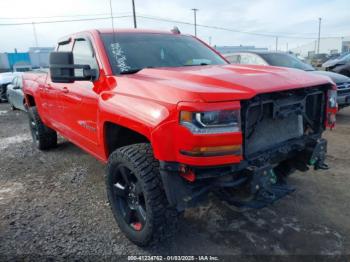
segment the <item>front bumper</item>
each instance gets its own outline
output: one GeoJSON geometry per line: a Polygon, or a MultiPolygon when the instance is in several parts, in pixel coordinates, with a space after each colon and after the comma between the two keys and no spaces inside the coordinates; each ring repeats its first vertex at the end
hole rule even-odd
{"type": "Polygon", "coordinates": [[[349,106],[350,104],[350,94],[347,94],[343,95],[338,95],[337,101],[339,106],[342,107],[349,106]]]}
{"type": "Polygon", "coordinates": [[[350,105],[350,83],[345,83],[337,85],[337,102],[339,106],[339,107],[343,107],[348,106],[350,105]]]}
{"type": "Polygon", "coordinates": [[[273,153],[269,159],[264,155],[265,162],[250,162],[244,160],[237,164],[223,166],[205,167],[188,167],[196,176],[196,180],[192,182],[186,180],[180,176],[181,168],[181,164],[172,162],[161,162],[160,170],[162,180],[169,203],[180,211],[190,207],[196,206],[201,202],[206,200],[208,193],[213,192],[217,194],[220,198],[230,204],[242,207],[261,208],[272,203],[295,190],[286,184],[286,177],[295,170],[307,171],[311,165],[316,169],[326,169],[324,162],[327,149],[326,140],[319,138],[299,141],[298,146],[294,149],[279,156],[278,162],[273,161],[273,153]],[[233,192],[242,190],[249,194],[249,198],[242,199],[233,192]]]}

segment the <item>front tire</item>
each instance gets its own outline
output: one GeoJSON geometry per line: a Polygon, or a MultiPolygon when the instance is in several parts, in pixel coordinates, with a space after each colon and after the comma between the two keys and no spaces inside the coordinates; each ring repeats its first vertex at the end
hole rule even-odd
{"type": "Polygon", "coordinates": [[[178,213],[174,208],[170,208],[161,181],[159,170],[159,162],[153,156],[153,152],[150,144],[134,144],[136,145],[126,146],[116,150],[110,156],[106,176],[107,195],[109,200],[114,217],[120,228],[127,238],[137,245],[142,246],[152,245],[164,239],[172,236],[177,229],[178,213]]]}
{"type": "Polygon", "coordinates": [[[46,126],[42,121],[39,115],[36,107],[29,107],[28,109],[28,113],[31,135],[32,133],[33,142],[35,146],[36,147],[41,150],[45,150],[53,148],[57,146],[57,132],[52,129],[46,126]]]}

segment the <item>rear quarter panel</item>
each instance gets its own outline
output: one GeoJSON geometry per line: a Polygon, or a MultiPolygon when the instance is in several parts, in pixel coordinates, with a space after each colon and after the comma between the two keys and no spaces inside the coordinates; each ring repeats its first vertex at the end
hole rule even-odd
{"type": "Polygon", "coordinates": [[[25,73],[23,76],[23,91],[27,107],[28,106],[33,106],[30,101],[29,96],[33,97],[35,101],[35,106],[36,106],[40,116],[45,124],[48,124],[48,119],[46,116],[42,106],[43,101],[42,100],[40,96],[40,92],[45,88],[46,82],[48,78],[48,73],[25,73]]]}

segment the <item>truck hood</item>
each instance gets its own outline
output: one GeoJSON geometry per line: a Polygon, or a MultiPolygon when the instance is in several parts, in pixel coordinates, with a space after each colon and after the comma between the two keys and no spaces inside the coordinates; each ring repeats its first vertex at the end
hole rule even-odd
{"type": "Polygon", "coordinates": [[[21,75],[21,73],[13,72],[15,73],[9,72],[7,73],[0,73],[0,85],[5,84],[11,83],[14,77],[18,75],[21,75]]]}
{"type": "Polygon", "coordinates": [[[116,78],[117,84],[116,91],[119,93],[126,93],[135,96],[140,96],[154,100],[160,100],[170,103],[176,103],[182,101],[191,101],[206,102],[223,101],[242,100],[251,98],[258,94],[308,87],[324,84],[331,83],[328,77],[321,76],[310,74],[301,70],[286,68],[266,66],[248,65],[217,65],[215,66],[200,66],[169,68],[144,69],[135,74],[130,75],[126,75],[116,78]]]}

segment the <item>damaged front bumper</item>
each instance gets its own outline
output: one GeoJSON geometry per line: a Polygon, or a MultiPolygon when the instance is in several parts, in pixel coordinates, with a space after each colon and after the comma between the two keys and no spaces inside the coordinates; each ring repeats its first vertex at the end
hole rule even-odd
{"type": "Polygon", "coordinates": [[[307,171],[311,165],[316,169],[325,169],[329,167],[324,163],[327,150],[327,143],[325,139],[313,137],[306,137],[292,141],[263,154],[260,157],[250,161],[242,161],[238,164],[228,166],[204,168],[202,167],[186,167],[186,169],[180,163],[166,162],[161,162],[160,169],[162,180],[169,203],[180,211],[190,207],[196,206],[201,202],[206,200],[208,193],[213,192],[221,199],[231,204],[239,207],[260,208],[273,203],[279,199],[294,191],[294,188],[287,184],[287,176],[296,170],[307,171]],[[195,180],[191,182],[183,178],[180,174],[189,170],[195,175],[195,180]]]}

